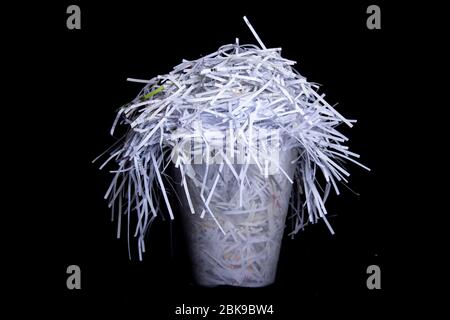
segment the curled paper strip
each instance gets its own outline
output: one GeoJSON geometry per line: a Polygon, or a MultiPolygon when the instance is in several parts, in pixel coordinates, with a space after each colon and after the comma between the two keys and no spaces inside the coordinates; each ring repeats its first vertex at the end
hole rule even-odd
{"type": "Polygon", "coordinates": [[[292,67],[297,62],[281,57],[281,48],[266,48],[248,20],[243,17],[260,46],[235,43],[222,46],[217,51],[195,60],[184,60],[169,73],[148,80],[128,79],[146,84],[137,97],[119,110],[111,131],[119,124],[129,128],[127,132],[111,149],[110,156],[102,166],[113,159],[118,166],[106,195],[118,224],[117,233],[120,237],[123,215],[127,218],[128,237],[134,235],[138,240],[139,259],[145,250],[144,237],[155,217],[163,213],[159,203],[164,203],[171,220],[175,217],[169,199],[172,183],[167,179],[169,164],[173,163],[180,180],[175,189],[181,194],[187,209],[186,214],[190,226],[192,247],[197,249],[205,282],[211,284],[234,282],[238,284],[262,285],[274,278],[274,269],[264,270],[260,261],[278,258],[279,242],[284,228],[286,212],[289,206],[292,225],[291,236],[308,224],[322,219],[333,233],[327,218],[325,202],[332,187],[339,195],[338,182],[347,182],[348,172],[343,165],[347,161],[365,167],[354,160],[360,156],[352,152],[344,144],[348,139],[336,129],[341,123],[351,127],[355,120],[348,120],[326,101],[317,84],[309,82],[292,67]],[[325,185],[320,187],[317,176],[323,174],[325,185]],[[213,268],[221,268],[229,271],[215,272],[213,268]],[[201,238],[210,245],[200,244],[201,238]],[[284,203],[275,204],[281,199],[284,203]]]}

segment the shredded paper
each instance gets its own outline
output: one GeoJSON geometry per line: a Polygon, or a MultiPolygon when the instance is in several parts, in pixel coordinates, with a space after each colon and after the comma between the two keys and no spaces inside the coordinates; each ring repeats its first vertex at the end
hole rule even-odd
{"type": "Polygon", "coordinates": [[[117,237],[125,226],[128,239],[133,236],[137,239],[139,260],[145,250],[144,238],[155,218],[167,215],[174,220],[175,213],[169,200],[173,193],[178,196],[197,281],[204,285],[230,284],[244,286],[262,286],[274,281],[281,240],[289,211],[288,223],[291,227],[290,235],[294,235],[307,224],[323,220],[333,234],[332,226],[328,223],[325,202],[332,188],[339,195],[338,182],[347,182],[349,173],[343,165],[349,161],[368,169],[355,160],[360,157],[345,146],[347,139],[337,128],[341,123],[351,127],[355,120],[348,120],[326,101],[317,84],[309,82],[293,68],[296,62],[281,57],[281,48],[267,48],[244,16],[244,19],[259,45],[233,43],[220,47],[217,51],[193,61],[184,60],[169,73],[155,77],[150,80],[127,79],[146,84],[133,101],[119,109],[111,134],[119,123],[129,129],[108,151],[109,155],[101,168],[113,159],[117,165],[111,184],[105,195],[117,224],[117,237]]]}

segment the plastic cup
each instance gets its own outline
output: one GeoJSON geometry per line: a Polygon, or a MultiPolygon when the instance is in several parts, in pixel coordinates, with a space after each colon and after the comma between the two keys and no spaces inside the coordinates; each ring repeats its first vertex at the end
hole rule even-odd
{"type": "MultiPolygon", "coordinates": [[[[194,279],[201,286],[210,286],[226,285],[246,287],[260,287],[272,284],[275,279],[280,250],[292,188],[292,184],[280,170],[274,174],[264,175],[256,164],[249,164],[246,173],[247,178],[242,187],[227,164],[223,165],[217,164],[209,164],[203,198],[201,194],[202,182],[206,172],[207,164],[192,164],[184,176],[195,213],[191,214],[189,203],[184,188],[181,184],[182,178],[179,169],[175,169],[176,189],[181,201],[183,227],[187,237],[189,251],[193,266],[194,279]],[[207,201],[216,178],[217,182],[212,197],[207,201]],[[208,202],[208,208],[204,205],[208,202]]],[[[296,152],[289,150],[280,151],[279,165],[291,179],[294,175],[295,165],[290,162],[296,158],[296,152]]],[[[239,175],[243,165],[233,165],[234,171],[239,175]]]]}

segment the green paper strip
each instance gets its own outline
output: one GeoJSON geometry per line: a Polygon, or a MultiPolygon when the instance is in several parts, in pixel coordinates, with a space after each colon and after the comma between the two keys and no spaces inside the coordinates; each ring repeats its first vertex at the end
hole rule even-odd
{"type": "Polygon", "coordinates": [[[164,91],[164,86],[161,86],[159,87],[153,91],[143,96],[143,99],[146,100],[150,98],[156,94],[162,91],[163,89],[164,91]]]}

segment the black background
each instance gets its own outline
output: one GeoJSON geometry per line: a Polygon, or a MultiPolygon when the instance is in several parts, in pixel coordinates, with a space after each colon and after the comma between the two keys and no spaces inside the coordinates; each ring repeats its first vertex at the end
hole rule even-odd
{"type": "Polygon", "coordinates": [[[38,83],[42,105],[34,112],[44,119],[37,124],[45,145],[28,147],[40,158],[35,161],[45,173],[39,178],[33,197],[39,212],[39,241],[31,245],[29,261],[37,257],[46,272],[42,279],[50,302],[75,310],[97,307],[101,311],[113,311],[127,307],[130,312],[139,311],[147,319],[183,319],[173,315],[175,306],[185,304],[216,306],[220,304],[274,304],[275,315],[266,319],[287,319],[308,311],[323,312],[332,301],[347,310],[352,310],[355,304],[364,304],[371,310],[382,310],[394,295],[398,280],[393,258],[400,240],[396,223],[405,210],[400,200],[404,195],[398,185],[404,174],[398,156],[405,146],[398,143],[404,134],[397,122],[405,107],[396,94],[407,75],[401,71],[406,57],[399,51],[410,35],[401,21],[402,10],[378,1],[382,14],[382,30],[366,29],[366,8],[373,2],[347,3],[331,3],[316,1],[250,3],[226,1],[181,4],[167,1],[154,1],[92,4],[86,1],[74,1],[45,6],[45,19],[41,20],[36,35],[39,45],[30,48],[36,57],[36,69],[42,82],[38,83]],[[261,289],[224,288],[205,289],[193,286],[178,219],[172,222],[158,220],[150,230],[144,262],[128,261],[126,239],[115,239],[115,224],[110,222],[110,212],[103,198],[111,177],[106,170],[100,171],[91,161],[115,141],[109,133],[117,108],[135,97],[142,85],[125,81],[127,77],[146,79],[168,72],[183,59],[196,59],[239,37],[241,43],[257,43],[241,18],[247,16],[267,47],[283,47],[282,56],[298,61],[297,70],[311,81],[321,83],[331,105],[338,102],[338,110],[348,118],[359,120],[353,129],[341,128],[350,138],[350,148],[361,155],[361,161],[373,170],[369,173],[356,166],[349,166],[352,173],[349,187],[360,195],[356,195],[342,186],[340,196],[333,195],[327,203],[331,223],[336,233],[333,237],[322,222],[308,227],[293,240],[285,237],[280,257],[277,280],[274,285],[261,289]],[[72,264],[80,265],[82,272],[82,290],[66,289],[66,267],[72,264]],[[81,8],[81,30],[67,30],[66,25],[66,7],[77,3],[81,8]],[[382,290],[368,290],[366,268],[373,264],[380,265],[382,290]]]}

